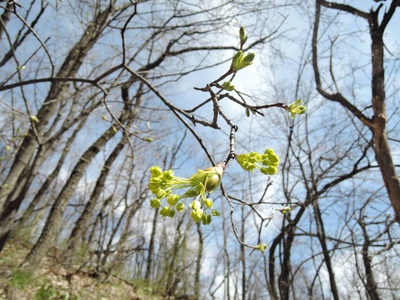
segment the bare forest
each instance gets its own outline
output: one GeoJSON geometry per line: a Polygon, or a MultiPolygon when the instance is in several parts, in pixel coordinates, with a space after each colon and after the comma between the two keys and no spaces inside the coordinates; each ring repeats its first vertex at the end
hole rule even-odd
{"type": "Polygon", "coordinates": [[[400,0],[270,0],[163,1],[147,0],[0,0],[0,299],[323,299],[400,299],[400,103],[399,99],[400,81],[400,0]],[[98,286],[102,294],[95,294],[92,286],[98,286]]]}

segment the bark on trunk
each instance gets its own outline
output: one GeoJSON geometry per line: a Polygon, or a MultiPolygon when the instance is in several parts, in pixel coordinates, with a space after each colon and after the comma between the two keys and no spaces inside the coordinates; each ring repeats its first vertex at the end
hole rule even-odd
{"type": "MultiPolygon", "coordinates": [[[[21,198],[16,199],[13,191],[18,190],[18,185],[25,182],[24,176],[29,168],[31,160],[38,146],[38,139],[44,134],[47,124],[56,111],[59,101],[65,97],[68,89],[68,84],[55,81],[52,84],[49,92],[42,106],[36,115],[40,122],[36,124],[35,130],[31,128],[19,148],[9,173],[1,186],[0,205],[0,252],[4,245],[14,221],[10,216],[17,211],[23,199],[21,198]]],[[[69,53],[59,71],[56,77],[75,77],[87,54],[96,42],[107,25],[110,18],[115,12],[115,8],[111,6],[98,14],[85,31],[80,40],[69,53]]]]}
{"type": "Polygon", "coordinates": [[[156,231],[157,225],[158,215],[159,209],[157,208],[154,213],[153,221],[152,226],[152,231],[149,244],[149,248],[146,266],[145,280],[150,283],[150,279],[152,275],[153,262],[154,244],[156,231]]]}
{"type": "MultiPolygon", "coordinates": [[[[34,270],[38,265],[41,259],[45,254],[47,250],[50,246],[58,230],[61,223],[63,214],[70,198],[75,190],[86,169],[97,154],[101,151],[104,146],[115,134],[112,126],[105,131],[101,137],[97,139],[83,155],[75,166],[71,174],[52,207],[50,213],[43,230],[38,240],[26,258],[24,265],[34,270]]],[[[123,113],[119,120],[121,124],[125,123],[131,113],[129,110],[128,105],[125,105],[123,113]]]]}
{"type": "Polygon", "coordinates": [[[386,99],[385,92],[384,46],[383,37],[386,27],[400,4],[400,0],[392,0],[388,9],[383,13],[380,12],[382,5],[378,6],[377,10],[372,10],[368,13],[358,10],[351,6],[323,0],[316,0],[316,10],[313,37],[312,39],[313,65],[317,90],[324,97],[332,101],[338,102],[348,110],[372,131],[374,139],[374,150],[376,159],[392,206],[394,211],[396,222],[400,223],[400,181],[393,160],[388,140],[386,129],[386,110],[385,103],[386,99]],[[371,83],[372,91],[372,101],[373,115],[372,119],[365,116],[362,111],[349,102],[340,92],[333,94],[328,92],[322,88],[320,75],[318,67],[317,39],[318,33],[321,5],[327,8],[346,12],[362,18],[368,21],[370,30],[371,44],[372,79],[371,83]]]}
{"type": "Polygon", "coordinates": [[[332,295],[335,300],[340,300],[338,290],[336,284],[334,273],[328,249],[326,242],[326,237],[321,212],[319,206],[318,199],[315,199],[313,202],[314,213],[317,227],[317,235],[321,245],[321,247],[323,251],[323,255],[325,263],[329,276],[330,283],[332,295]]]}
{"type": "Polygon", "coordinates": [[[36,206],[40,202],[50,186],[55,179],[58,175],[65,160],[65,159],[69,152],[69,149],[75,138],[77,134],[84,125],[86,120],[85,117],[80,123],[74,131],[70,138],[68,140],[61,155],[55,168],[51,174],[47,178],[45,182],[44,182],[24,213],[22,217],[18,222],[12,231],[12,236],[17,236],[19,233],[25,226],[27,222],[32,215],[36,206]]]}
{"type": "Polygon", "coordinates": [[[365,271],[366,277],[366,283],[364,283],[366,289],[367,295],[367,300],[381,300],[378,291],[378,287],[374,277],[372,262],[372,259],[369,254],[369,247],[371,244],[365,224],[363,220],[359,220],[358,222],[362,229],[363,233],[364,241],[361,253],[362,254],[365,271]]]}
{"type": "Polygon", "coordinates": [[[395,214],[395,220],[400,224],[400,181],[394,165],[386,131],[386,109],[385,102],[386,98],[385,93],[384,60],[384,53],[383,32],[378,24],[377,16],[374,16],[370,22],[370,33],[372,40],[371,46],[372,56],[372,105],[374,113],[374,125],[372,129],[374,137],[374,148],[376,157],[385,186],[395,214]]]}
{"type": "Polygon", "coordinates": [[[88,223],[93,214],[94,209],[102,192],[108,175],[112,165],[127,142],[125,135],[118,145],[114,149],[104,164],[102,171],[97,181],[94,189],[88,201],[85,206],[84,210],[76,222],[74,227],[69,237],[68,242],[68,252],[75,249],[77,246],[79,239],[87,229],[88,223]]]}

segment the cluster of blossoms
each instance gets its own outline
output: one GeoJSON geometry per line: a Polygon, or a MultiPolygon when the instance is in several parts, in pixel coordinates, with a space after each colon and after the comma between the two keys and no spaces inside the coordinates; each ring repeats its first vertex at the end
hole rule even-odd
{"type": "Polygon", "coordinates": [[[168,206],[164,206],[160,211],[160,215],[164,217],[169,217],[173,218],[177,212],[181,212],[186,208],[184,203],[186,199],[195,197],[197,198],[188,205],[191,210],[191,217],[196,224],[201,221],[205,225],[211,224],[211,216],[219,216],[220,214],[216,209],[212,210],[213,204],[212,200],[206,198],[206,192],[210,193],[217,189],[220,183],[225,165],[219,164],[214,167],[208,168],[204,170],[200,170],[188,179],[174,176],[173,170],[163,171],[159,166],[155,166],[150,169],[151,174],[151,179],[148,187],[156,198],[150,201],[151,208],[159,208],[161,205],[161,200],[166,197],[168,206]],[[176,191],[185,189],[185,193],[178,194],[176,191]]]}
{"type": "Polygon", "coordinates": [[[255,168],[259,169],[263,174],[268,175],[273,175],[277,173],[277,167],[279,163],[279,158],[272,149],[266,149],[263,155],[256,152],[252,152],[245,154],[241,154],[236,156],[237,161],[244,170],[249,171],[254,171],[255,168]]]}

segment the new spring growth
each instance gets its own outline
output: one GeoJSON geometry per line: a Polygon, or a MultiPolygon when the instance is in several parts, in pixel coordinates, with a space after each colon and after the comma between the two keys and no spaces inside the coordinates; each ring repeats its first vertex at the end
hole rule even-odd
{"type": "Polygon", "coordinates": [[[281,209],[280,208],[280,212],[283,214],[287,214],[286,213],[292,210],[291,209],[290,207],[285,207],[281,209]]]}
{"type": "Polygon", "coordinates": [[[256,152],[252,152],[245,154],[241,154],[236,156],[236,160],[243,169],[247,171],[254,171],[254,169],[259,169],[263,174],[268,175],[273,175],[277,173],[277,167],[279,163],[279,158],[272,149],[266,149],[263,155],[256,152]]]}
{"type": "Polygon", "coordinates": [[[266,251],[264,250],[268,247],[267,246],[266,244],[261,244],[257,245],[255,249],[261,251],[261,252],[266,251]]]}
{"type": "Polygon", "coordinates": [[[255,57],[255,53],[250,53],[246,55],[244,52],[240,51],[238,51],[235,55],[232,60],[231,66],[231,70],[235,72],[248,66],[251,65],[255,57]]]}
{"type": "Polygon", "coordinates": [[[228,91],[233,91],[235,87],[235,86],[231,84],[231,81],[227,81],[222,84],[222,88],[228,91]]]}
{"type": "Polygon", "coordinates": [[[245,33],[245,29],[242,25],[239,31],[240,40],[241,46],[243,46],[247,40],[248,36],[245,33]]]}
{"type": "Polygon", "coordinates": [[[290,115],[292,119],[295,117],[295,114],[304,114],[307,110],[307,109],[303,104],[303,103],[302,99],[298,99],[298,100],[290,104],[286,107],[286,110],[289,111],[290,115]]]}
{"type": "Polygon", "coordinates": [[[206,198],[206,192],[210,193],[217,189],[220,184],[224,168],[224,164],[217,164],[216,166],[202,170],[200,170],[188,179],[175,176],[173,170],[163,171],[159,166],[155,166],[150,169],[151,177],[148,187],[156,198],[150,201],[150,206],[154,208],[160,208],[162,199],[166,198],[168,206],[164,206],[160,211],[160,216],[174,218],[176,212],[182,212],[185,208],[184,201],[188,198],[196,197],[196,199],[190,203],[189,208],[192,209],[191,216],[195,223],[201,222],[205,225],[211,224],[211,216],[220,216],[219,212],[215,210],[210,210],[213,206],[212,200],[206,198]],[[181,193],[175,193],[179,191],[181,193]]]}

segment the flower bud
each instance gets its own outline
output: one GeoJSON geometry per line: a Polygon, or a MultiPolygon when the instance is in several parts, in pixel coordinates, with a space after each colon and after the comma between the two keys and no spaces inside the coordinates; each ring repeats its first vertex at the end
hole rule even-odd
{"type": "Polygon", "coordinates": [[[189,208],[194,209],[192,210],[197,210],[201,208],[201,205],[199,201],[195,200],[193,201],[189,204],[189,208]]]}
{"type": "Polygon", "coordinates": [[[150,200],[150,205],[152,208],[156,208],[160,207],[161,203],[162,202],[158,199],[152,199],[154,200],[150,200]]]}
{"type": "Polygon", "coordinates": [[[169,213],[170,207],[164,206],[160,211],[160,215],[164,217],[170,216],[169,215],[169,213]]]}
{"type": "Polygon", "coordinates": [[[157,198],[161,199],[167,196],[167,192],[163,189],[158,189],[157,193],[156,197],[157,195],[157,198]]]}
{"type": "Polygon", "coordinates": [[[169,171],[165,171],[162,173],[164,178],[167,180],[172,180],[174,176],[174,172],[171,170],[167,170],[169,171]]]}
{"type": "Polygon", "coordinates": [[[202,209],[196,209],[198,210],[194,210],[191,212],[191,216],[194,222],[197,223],[202,219],[203,213],[204,213],[202,209]]]}
{"type": "Polygon", "coordinates": [[[264,153],[264,154],[269,155],[274,154],[274,151],[271,149],[267,148],[264,153]]]}
{"type": "Polygon", "coordinates": [[[209,173],[204,183],[205,190],[210,193],[217,189],[220,184],[222,176],[224,169],[222,165],[218,164],[214,167],[205,169],[204,171],[208,173],[209,173]]]}
{"type": "Polygon", "coordinates": [[[211,215],[205,214],[204,214],[202,218],[202,224],[205,225],[209,225],[211,222],[211,215]]]}
{"type": "Polygon", "coordinates": [[[209,199],[205,199],[204,202],[207,207],[210,208],[213,206],[213,201],[209,199]]]}
{"type": "Polygon", "coordinates": [[[162,175],[162,169],[158,166],[154,166],[150,168],[150,170],[151,174],[157,177],[162,175]]]}
{"type": "Polygon", "coordinates": [[[170,209],[168,215],[168,217],[173,218],[175,215],[176,211],[172,209],[170,209]]]}
{"type": "Polygon", "coordinates": [[[167,199],[167,203],[171,206],[173,206],[178,202],[179,198],[180,197],[176,194],[170,194],[167,199]]]}
{"type": "Polygon", "coordinates": [[[185,203],[178,203],[176,206],[176,210],[179,212],[183,211],[185,207],[184,204],[185,203]]]}
{"type": "Polygon", "coordinates": [[[245,154],[238,154],[240,155],[236,155],[235,159],[240,163],[248,160],[247,155],[245,154]]]}
{"type": "Polygon", "coordinates": [[[266,175],[273,175],[277,173],[277,169],[276,168],[271,166],[272,167],[262,168],[260,169],[261,173],[265,174],[266,175]]]}

